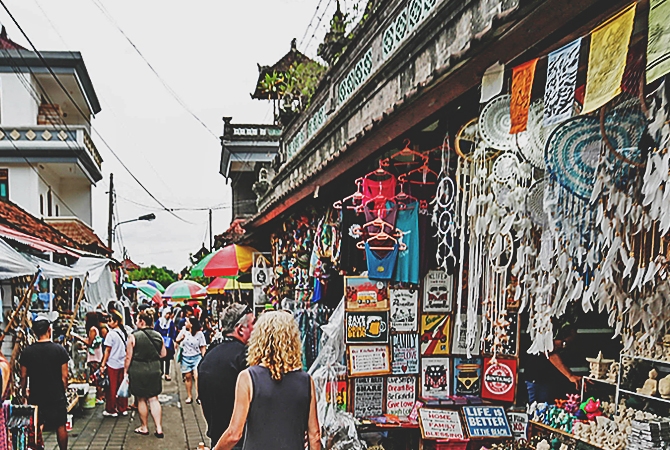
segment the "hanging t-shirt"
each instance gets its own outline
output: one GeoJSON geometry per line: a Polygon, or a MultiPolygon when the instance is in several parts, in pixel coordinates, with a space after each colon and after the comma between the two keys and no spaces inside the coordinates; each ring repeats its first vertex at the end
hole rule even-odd
{"type": "Polygon", "coordinates": [[[364,202],[380,196],[389,199],[393,198],[396,193],[397,180],[395,176],[391,174],[385,176],[387,177],[380,180],[373,180],[371,175],[364,177],[362,184],[363,188],[364,202]]]}
{"type": "Polygon", "coordinates": [[[419,243],[419,202],[411,202],[405,208],[398,211],[396,227],[404,233],[398,242],[406,245],[406,250],[399,250],[395,273],[393,279],[397,282],[419,284],[419,260],[420,256],[419,243]]]}
{"type": "Polygon", "coordinates": [[[355,210],[343,206],[341,213],[341,232],[340,255],[340,262],[339,266],[341,270],[350,275],[356,275],[365,270],[364,252],[356,247],[357,242],[361,239],[355,233],[362,229],[362,225],[366,222],[364,216],[357,214],[355,210]]]}
{"type": "Polygon", "coordinates": [[[398,205],[395,201],[387,200],[384,205],[376,205],[375,202],[369,202],[364,205],[363,210],[365,215],[366,223],[373,221],[378,218],[379,218],[390,225],[387,229],[382,230],[381,227],[378,227],[371,225],[367,227],[366,232],[371,235],[377,234],[381,231],[384,231],[391,235],[392,228],[395,227],[397,221],[398,205]]]}
{"type": "Polygon", "coordinates": [[[384,281],[389,280],[392,278],[398,257],[398,244],[395,243],[392,250],[384,252],[383,256],[376,251],[370,248],[370,244],[366,242],[365,245],[365,250],[367,259],[368,277],[371,280],[380,280],[384,281]]]}

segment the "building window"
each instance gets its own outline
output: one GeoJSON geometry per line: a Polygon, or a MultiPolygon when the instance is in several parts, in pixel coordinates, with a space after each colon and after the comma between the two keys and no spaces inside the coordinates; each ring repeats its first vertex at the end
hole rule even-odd
{"type": "Polygon", "coordinates": [[[51,189],[50,188],[47,194],[47,215],[48,217],[52,217],[53,213],[53,202],[51,189]]]}
{"type": "Polygon", "coordinates": [[[44,216],[44,196],[41,194],[40,193],[39,199],[40,215],[44,216]]]}
{"type": "Polygon", "coordinates": [[[9,194],[8,195],[9,190],[8,175],[8,169],[0,169],[0,198],[4,200],[8,200],[9,194]]]}

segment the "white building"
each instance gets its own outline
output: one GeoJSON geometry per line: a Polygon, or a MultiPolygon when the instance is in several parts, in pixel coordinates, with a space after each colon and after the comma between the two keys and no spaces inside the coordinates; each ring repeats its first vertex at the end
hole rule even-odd
{"type": "Polygon", "coordinates": [[[101,166],[102,160],[91,138],[90,121],[102,109],[81,55],[77,52],[41,52],[41,56],[9,40],[3,27],[0,33],[0,198],[8,199],[38,217],[75,217],[89,226],[92,226],[92,188],[102,177],[101,166]]]}

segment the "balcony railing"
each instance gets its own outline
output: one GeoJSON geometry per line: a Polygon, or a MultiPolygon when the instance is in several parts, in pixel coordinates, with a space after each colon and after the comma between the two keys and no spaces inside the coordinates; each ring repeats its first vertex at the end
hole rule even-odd
{"type": "Polygon", "coordinates": [[[52,150],[56,151],[71,150],[76,151],[84,149],[99,171],[101,169],[102,159],[86,128],[78,125],[60,126],[37,125],[26,127],[11,127],[4,126],[0,128],[0,149],[14,148],[18,150],[52,150]]]}

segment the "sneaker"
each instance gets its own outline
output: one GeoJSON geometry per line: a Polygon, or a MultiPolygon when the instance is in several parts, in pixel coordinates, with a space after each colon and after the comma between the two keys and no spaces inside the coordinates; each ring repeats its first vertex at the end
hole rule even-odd
{"type": "Polygon", "coordinates": [[[117,418],[118,417],[118,413],[110,413],[105,410],[105,411],[102,412],[102,415],[105,417],[117,418]]]}
{"type": "Polygon", "coordinates": [[[125,417],[126,415],[127,417],[129,413],[126,409],[126,411],[124,411],[120,414],[125,417]]]}
{"type": "Polygon", "coordinates": [[[96,402],[97,405],[105,404],[107,402],[103,399],[97,399],[96,402]]]}

